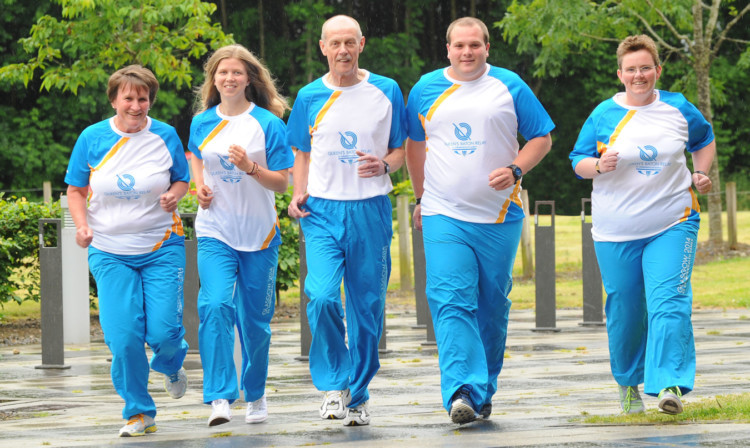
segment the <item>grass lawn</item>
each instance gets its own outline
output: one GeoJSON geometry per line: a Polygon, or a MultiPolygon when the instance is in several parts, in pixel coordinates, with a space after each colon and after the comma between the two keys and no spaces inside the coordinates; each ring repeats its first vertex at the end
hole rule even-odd
{"type": "MultiPolygon", "coordinates": [[[[693,272],[692,282],[694,294],[694,308],[734,308],[750,306],[750,282],[747,277],[750,270],[750,256],[716,261],[696,266],[693,272]]],[[[581,225],[580,216],[559,216],[555,216],[556,295],[558,308],[582,307],[582,282],[580,278],[581,261],[581,225]]],[[[392,271],[389,286],[388,302],[407,305],[415,303],[413,293],[400,291],[400,275],[398,229],[398,223],[394,221],[394,237],[391,248],[392,262],[392,271]]],[[[520,254],[514,268],[514,286],[511,295],[514,309],[534,308],[535,296],[534,280],[524,280],[520,254]]],[[[34,302],[24,302],[21,306],[14,302],[5,304],[0,310],[3,319],[12,319],[39,316],[39,304],[34,302]]],[[[750,244],[750,211],[738,212],[738,241],[750,244]]],[[[299,291],[297,287],[281,293],[281,300],[283,304],[294,305],[299,301],[299,291]]],[[[699,242],[706,241],[708,236],[707,212],[698,235],[699,242]]],[[[531,235],[533,248],[534,227],[532,222],[531,235]]],[[[723,217],[726,237],[726,212],[723,217]]]]}

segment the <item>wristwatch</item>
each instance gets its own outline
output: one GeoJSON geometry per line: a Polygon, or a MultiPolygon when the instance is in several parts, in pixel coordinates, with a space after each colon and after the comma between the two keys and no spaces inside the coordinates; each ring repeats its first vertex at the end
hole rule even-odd
{"type": "Polygon", "coordinates": [[[523,174],[521,168],[514,164],[511,164],[506,167],[510,168],[513,175],[514,179],[515,182],[519,181],[522,178],[523,174]]]}
{"type": "Polygon", "coordinates": [[[382,162],[384,166],[384,174],[388,174],[390,171],[390,166],[383,158],[382,162]]]}

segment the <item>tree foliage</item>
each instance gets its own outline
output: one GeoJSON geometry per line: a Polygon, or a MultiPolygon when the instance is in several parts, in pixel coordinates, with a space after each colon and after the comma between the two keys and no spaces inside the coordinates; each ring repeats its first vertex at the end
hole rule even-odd
{"type": "Polygon", "coordinates": [[[214,4],[197,0],[121,0],[114,2],[107,0],[55,0],[62,8],[61,19],[46,14],[32,26],[30,36],[21,40],[24,50],[33,56],[26,62],[7,65],[0,70],[0,82],[12,82],[20,80],[27,86],[40,69],[41,88],[47,90],[57,89],[77,93],[82,86],[103,84],[113,71],[126,65],[137,63],[151,68],[158,78],[174,82],[178,88],[192,83],[193,77],[191,61],[198,59],[208,51],[231,42],[231,37],[225,35],[220,26],[211,22],[211,14],[217,9],[214,4]]]}

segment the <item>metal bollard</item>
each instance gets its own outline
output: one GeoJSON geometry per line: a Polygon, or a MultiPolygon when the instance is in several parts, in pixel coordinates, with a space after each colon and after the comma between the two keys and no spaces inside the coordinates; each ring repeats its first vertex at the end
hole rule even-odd
{"type": "MultiPolygon", "coordinates": [[[[424,247],[423,235],[422,231],[415,229],[412,225],[412,238],[415,287],[415,293],[417,320],[417,324],[415,328],[426,328],[426,340],[420,345],[425,346],[436,346],[436,340],[433,323],[426,295],[426,263],[424,247]]],[[[412,204],[411,209],[413,214],[414,207],[412,204]]]]}
{"type": "Polygon", "coordinates": [[[200,284],[197,266],[197,239],[194,234],[196,213],[185,213],[181,215],[183,223],[183,228],[191,227],[193,230],[191,239],[186,235],[184,244],[186,258],[183,289],[184,295],[183,318],[183,325],[185,329],[185,334],[184,338],[190,347],[188,353],[199,353],[199,319],[197,307],[197,301],[200,284]]]}
{"type": "Polygon", "coordinates": [[[581,206],[582,272],[583,294],[583,322],[578,324],[582,326],[603,326],[603,311],[602,280],[594,247],[594,244],[591,232],[592,222],[586,222],[586,209],[587,203],[590,207],[591,199],[582,197],[581,206]]]}
{"type": "Polygon", "coordinates": [[[39,219],[39,246],[41,313],[42,347],[42,364],[34,367],[38,369],[68,369],[72,366],[64,366],[64,351],[63,294],[61,231],[61,219],[39,219]],[[57,241],[57,247],[46,247],[44,242],[45,224],[51,224],[56,227],[57,241]]]}
{"type": "Polygon", "coordinates": [[[62,212],[62,219],[61,238],[58,244],[61,249],[62,287],[63,307],[65,311],[63,318],[63,344],[90,344],[90,315],[88,250],[79,246],[76,242],[76,228],[69,210],[68,197],[63,195],[60,200],[62,212]]]}
{"type": "MultiPolygon", "coordinates": [[[[422,231],[415,229],[413,225],[411,226],[412,236],[412,248],[414,271],[414,288],[416,307],[417,324],[412,328],[425,328],[432,325],[431,318],[426,296],[426,272],[424,246],[422,231]]],[[[415,205],[411,203],[410,210],[412,216],[415,205]]]]}
{"type": "Polygon", "coordinates": [[[556,326],[555,251],[555,228],[554,224],[555,210],[555,201],[535,201],[535,255],[536,273],[535,278],[536,300],[535,304],[536,326],[532,331],[560,331],[556,326]],[[550,206],[551,225],[547,226],[539,226],[539,207],[543,205],[550,206]]]}
{"type": "Polygon", "coordinates": [[[305,293],[305,281],[307,274],[306,252],[305,245],[305,237],[300,225],[299,228],[299,258],[300,274],[299,278],[300,288],[300,305],[299,309],[300,321],[300,338],[301,352],[300,356],[294,359],[301,361],[309,361],[309,355],[312,339],[312,337],[306,310],[310,301],[308,296],[305,293]]]}

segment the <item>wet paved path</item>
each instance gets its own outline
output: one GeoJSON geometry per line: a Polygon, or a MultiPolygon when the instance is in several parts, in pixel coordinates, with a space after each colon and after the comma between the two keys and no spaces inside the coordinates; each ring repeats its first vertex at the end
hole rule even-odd
{"type": "MultiPolygon", "coordinates": [[[[181,400],[171,400],[162,389],[162,375],[153,374],[150,388],[158,407],[157,432],[140,438],[118,439],[122,402],[111,387],[107,349],[103,343],[66,348],[67,370],[40,370],[33,368],[41,362],[40,345],[0,348],[0,447],[85,446],[211,447],[316,446],[401,447],[489,447],[502,446],[635,447],[750,446],[750,424],[731,423],[673,424],[664,416],[665,425],[586,425],[577,420],[585,413],[602,415],[618,413],[617,392],[609,371],[606,334],[603,327],[580,327],[581,310],[557,310],[559,333],[534,332],[534,311],[512,311],[507,354],[490,420],[462,426],[452,424],[440,403],[436,347],[423,345],[426,331],[412,328],[417,319],[413,312],[395,311],[388,313],[387,353],[381,356],[381,370],[370,386],[372,422],[368,427],[344,428],[339,421],[320,421],[317,412],[321,396],[311,384],[307,364],[295,359],[299,354],[299,322],[274,323],[267,394],[270,416],[265,424],[245,425],[243,401],[234,404],[234,421],[211,429],[205,425],[211,408],[201,404],[202,371],[198,354],[189,354],[185,364],[190,381],[188,392],[181,400]],[[22,352],[14,356],[14,347],[22,352]]],[[[724,311],[695,311],[694,324],[698,357],[698,372],[695,391],[685,398],[686,406],[700,398],[750,391],[750,312],[743,310],[724,311]]],[[[656,398],[645,397],[647,408],[656,408],[656,398]]]]}

